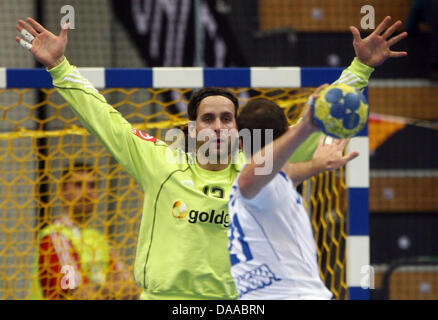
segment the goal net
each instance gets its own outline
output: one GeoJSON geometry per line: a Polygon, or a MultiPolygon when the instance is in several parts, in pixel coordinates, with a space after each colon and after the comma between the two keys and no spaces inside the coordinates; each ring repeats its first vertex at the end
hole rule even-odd
{"type": "MultiPolygon", "coordinates": [[[[137,235],[141,218],[143,195],[140,187],[122,168],[99,142],[82,127],[67,104],[54,89],[47,85],[47,77],[38,72],[34,77],[35,83],[9,84],[0,92],[0,299],[28,299],[31,295],[31,283],[36,280],[35,266],[38,249],[38,232],[61,214],[62,204],[60,197],[60,188],[63,171],[74,166],[78,161],[90,165],[98,178],[98,192],[89,226],[102,232],[109,240],[119,258],[133,274],[137,235]]],[[[348,289],[346,277],[347,201],[346,171],[342,168],[337,171],[321,174],[306,181],[299,187],[310,215],[318,251],[318,261],[322,278],[338,300],[348,298],[348,289]]],[[[115,88],[102,84],[100,90],[110,104],[114,106],[134,127],[162,139],[168,129],[183,126],[187,121],[186,105],[193,88],[159,88],[149,85],[134,87],[129,77],[120,77],[115,88]],[[128,79],[125,86],[122,79],[128,79]]],[[[246,87],[231,83],[230,87],[239,98],[240,105],[244,105],[248,100],[263,97],[276,101],[284,110],[291,125],[297,121],[314,86],[301,86],[258,88],[250,84],[246,87]]],[[[218,86],[228,86],[219,80],[218,86]]],[[[327,76],[331,79],[332,72],[327,76]]]]}

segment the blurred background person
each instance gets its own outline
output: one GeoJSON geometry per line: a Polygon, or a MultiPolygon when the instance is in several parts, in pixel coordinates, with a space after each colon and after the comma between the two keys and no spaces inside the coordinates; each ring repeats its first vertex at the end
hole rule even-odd
{"type": "Polygon", "coordinates": [[[138,289],[122,263],[118,259],[107,239],[100,231],[89,226],[89,222],[93,216],[98,198],[98,177],[91,165],[77,161],[72,168],[68,168],[63,171],[60,184],[60,197],[62,204],[62,214],[41,230],[39,234],[39,248],[37,265],[34,270],[39,274],[34,277],[32,288],[32,299],[137,299],[138,289]]]}

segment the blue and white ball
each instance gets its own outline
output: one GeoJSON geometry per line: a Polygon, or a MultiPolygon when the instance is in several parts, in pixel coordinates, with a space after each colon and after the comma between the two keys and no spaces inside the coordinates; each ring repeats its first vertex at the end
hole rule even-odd
{"type": "Polygon", "coordinates": [[[344,84],[334,84],[323,89],[320,93],[318,99],[314,100],[311,105],[312,109],[313,119],[316,125],[322,132],[331,137],[344,139],[355,136],[362,131],[368,121],[369,109],[368,103],[365,96],[357,88],[344,84]]]}

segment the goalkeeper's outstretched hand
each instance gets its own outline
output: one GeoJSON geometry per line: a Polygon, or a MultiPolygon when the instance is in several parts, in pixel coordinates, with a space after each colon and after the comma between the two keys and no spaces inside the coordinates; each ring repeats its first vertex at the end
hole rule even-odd
{"type": "Polygon", "coordinates": [[[408,53],[404,51],[393,51],[389,48],[407,36],[406,32],[401,33],[393,37],[390,36],[402,25],[402,21],[397,21],[388,28],[387,27],[392,17],[387,16],[383,20],[372,33],[362,40],[359,31],[355,26],[349,26],[353,36],[353,44],[356,56],[359,60],[361,62],[373,68],[379,66],[389,58],[405,57],[408,53]]]}
{"type": "Polygon", "coordinates": [[[36,60],[50,69],[56,66],[64,60],[64,54],[67,43],[67,32],[69,25],[68,23],[63,26],[60,32],[59,36],[57,36],[43,27],[38,22],[31,18],[27,18],[26,21],[18,19],[16,28],[20,32],[24,39],[17,36],[16,41],[25,48],[27,49],[35,56],[36,60]]]}

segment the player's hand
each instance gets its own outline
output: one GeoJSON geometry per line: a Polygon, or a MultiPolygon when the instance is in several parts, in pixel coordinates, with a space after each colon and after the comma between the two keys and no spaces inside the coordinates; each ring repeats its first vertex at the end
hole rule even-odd
{"type": "Polygon", "coordinates": [[[35,56],[36,60],[50,69],[56,66],[64,60],[64,54],[67,43],[67,32],[69,24],[68,23],[63,26],[58,37],[47,30],[32,18],[27,18],[26,21],[18,20],[16,28],[21,33],[25,39],[24,40],[19,37],[16,37],[16,41],[23,46],[27,46],[30,52],[35,56]],[[23,35],[24,32],[27,35],[23,35]]]}
{"type": "Polygon", "coordinates": [[[393,37],[390,36],[403,24],[400,20],[394,23],[388,29],[387,27],[392,17],[387,16],[383,20],[372,33],[362,40],[359,31],[355,26],[350,26],[350,30],[353,36],[353,44],[356,56],[359,60],[361,62],[373,68],[380,65],[389,58],[397,58],[406,56],[408,52],[402,51],[393,51],[389,48],[407,36],[407,32],[404,32],[393,37]]]}
{"type": "Polygon", "coordinates": [[[314,163],[315,167],[319,169],[318,171],[321,172],[332,170],[335,170],[345,165],[349,161],[357,157],[359,153],[355,151],[348,154],[344,156],[344,150],[350,139],[334,139],[330,138],[326,141],[327,137],[323,135],[320,139],[317,147],[313,155],[312,160],[314,163]],[[330,143],[326,142],[330,141],[330,143]]]}
{"type": "Polygon", "coordinates": [[[304,112],[303,110],[302,120],[305,124],[312,128],[312,131],[317,131],[318,129],[315,125],[313,121],[312,111],[311,109],[311,105],[310,105],[312,100],[316,100],[318,98],[321,91],[329,85],[326,83],[317,88],[309,98],[309,99],[306,106],[304,112]]]}

